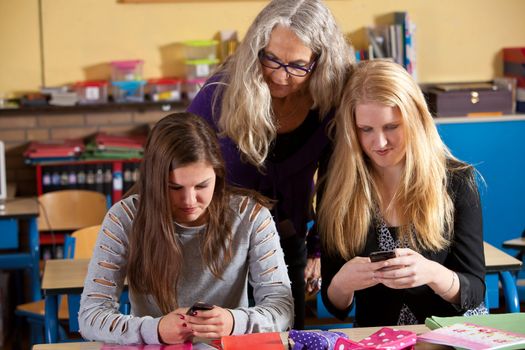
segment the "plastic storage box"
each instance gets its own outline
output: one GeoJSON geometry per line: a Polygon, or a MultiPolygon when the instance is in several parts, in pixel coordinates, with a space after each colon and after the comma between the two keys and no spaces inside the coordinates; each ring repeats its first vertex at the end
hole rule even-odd
{"type": "Polygon", "coordinates": [[[218,64],[219,60],[217,59],[198,59],[196,60],[186,60],[185,65],[186,63],[186,78],[190,80],[197,78],[204,78],[209,76],[214,71],[218,64]]]}
{"type": "Polygon", "coordinates": [[[188,79],[184,81],[184,93],[185,91],[186,96],[189,100],[193,100],[206,81],[206,78],[196,78],[192,79],[188,79]]]}
{"type": "Polygon", "coordinates": [[[136,80],[134,81],[113,81],[112,86],[113,98],[115,102],[144,102],[144,86],[146,82],[142,80],[136,80]]]}
{"type": "Polygon", "coordinates": [[[112,78],[111,80],[115,82],[118,81],[138,81],[142,80],[142,76],[143,60],[124,60],[122,61],[112,61],[111,64],[112,78]]]}
{"type": "Polygon", "coordinates": [[[217,54],[218,40],[194,40],[192,41],[187,41],[183,43],[184,47],[185,56],[187,60],[205,59],[209,59],[213,60],[217,58],[217,54]]]}
{"type": "Polygon", "coordinates": [[[146,88],[146,93],[150,96],[153,101],[181,101],[182,80],[177,78],[160,78],[158,79],[149,79],[146,88]]]}
{"type": "Polygon", "coordinates": [[[79,82],[74,85],[74,88],[78,97],[78,103],[81,104],[102,103],[106,103],[108,99],[108,83],[105,81],[87,81],[83,82],[79,82]]]}

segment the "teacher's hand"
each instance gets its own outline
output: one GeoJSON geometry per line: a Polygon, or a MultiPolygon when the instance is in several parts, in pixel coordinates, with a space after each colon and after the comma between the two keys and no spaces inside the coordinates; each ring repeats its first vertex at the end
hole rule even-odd
{"type": "Polygon", "coordinates": [[[305,270],[305,274],[306,292],[309,294],[313,294],[317,293],[320,289],[322,280],[321,279],[320,267],[321,265],[320,258],[307,258],[307,264],[305,270]]]}

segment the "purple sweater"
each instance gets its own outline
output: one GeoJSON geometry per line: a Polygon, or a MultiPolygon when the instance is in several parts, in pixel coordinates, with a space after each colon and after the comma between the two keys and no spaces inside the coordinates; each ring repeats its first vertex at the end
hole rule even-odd
{"type": "MultiPolygon", "coordinates": [[[[315,171],[320,167],[318,176],[322,176],[328,162],[332,147],[327,134],[327,125],[335,113],[331,112],[321,122],[317,122],[315,129],[296,151],[278,163],[267,158],[265,162],[265,173],[261,173],[255,166],[242,160],[240,152],[232,139],[226,137],[220,138],[221,150],[226,163],[227,179],[232,185],[255,190],[272,199],[278,200],[272,212],[280,234],[283,239],[297,234],[302,237],[307,236],[307,225],[313,218],[312,198],[314,193],[313,178],[315,171]]],[[[212,77],[199,92],[187,110],[204,118],[218,131],[217,123],[220,115],[222,100],[220,94],[214,107],[213,102],[215,93],[221,93],[217,89],[217,77],[212,77]]],[[[316,230],[311,230],[308,234],[308,250],[309,256],[319,256],[319,239],[316,230]]],[[[318,121],[319,115],[318,110],[312,110],[307,118],[313,115],[318,121]]],[[[277,143],[280,137],[287,134],[277,134],[277,143]]]]}

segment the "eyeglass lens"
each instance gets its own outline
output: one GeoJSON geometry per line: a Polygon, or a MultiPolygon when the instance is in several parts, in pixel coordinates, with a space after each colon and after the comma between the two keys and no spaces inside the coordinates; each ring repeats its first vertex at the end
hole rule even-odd
{"type": "Polygon", "coordinates": [[[282,63],[275,59],[265,54],[261,54],[261,63],[266,67],[273,69],[278,69],[282,67],[284,68],[286,72],[292,75],[297,76],[303,76],[307,75],[310,71],[310,66],[306,67],[301,67],[294,64],[286,64],[282,63]]]}

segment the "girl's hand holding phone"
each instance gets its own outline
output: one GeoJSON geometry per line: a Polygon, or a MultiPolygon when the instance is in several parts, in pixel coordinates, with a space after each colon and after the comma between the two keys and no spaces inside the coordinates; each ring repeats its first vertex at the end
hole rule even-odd
{"type": "Polygon", "coordinates": [[[327,291],[330,300],[338,309],[343,309],[349,306],[353,300],[354,292],[360,290],[368,288],[376,285],[381,282],[374,279],[374,273],[378,270],[387,266],[389,264],[385,261],[371,262],[369,257],[361,257],[357,256],[346,262],[335,275],[331,281],[327,291]]]}
{"type": "Polygon", "coordinates": [[[396,254],[394,250],[389,250],[387,251],[377,251],[370,253],[369,257],[371,262],[375,262],[387,260],[392,258],[396,257],[396,254]]]}
{"type": "Polygon", "coordinates": [[[178,309],[162,317],[158,325],[158,329],[159,339],[162,343],[167,344],[176,344],[185,342],[193,337],[193,332],[188,322],[187,318],[184,314],[186,309],[178,309]]]}
{"type": "Polygon", "coordinates": [[[195,315],[197,311],[202,311],[209,310],[213,309],[213,305],[208,304],[203,302],[196,302],[190,307],[186,313],[188,315],[193,316],[195,315]]]}
{"type": "Polygon", "coordinates": [[[211,309],[204,308],[199,310],[198,307],[195,311],[195,307],[188,309],[188,313],[193,309],[192,314],[185,316],[188,320],[188,324],[191,328],[194,336],[204,338],[218,338],[231,334],[233,330],[234,324],[233,314],[227,309],[213,305],[211,309]]]}
{"type": "Polygon", "coordinates": [[[378,282],[374,278],[374,272],[388,265],[385,261],[371,262],[368,257],[355,257],[348,261],[347,261],[335,276],[332,282],[335,280],[340,286],[338,287],[353,291],[352,292],[370,287],[376,285],[378,282]]]}
{"type": "Polygon", "coordinates": [[[412,288],[427,284],[431,282],[435,273],[434,268],[436,263],[427,259],[420,254],[408,248],[395,249],[396,257],[388,260],[388,267],[374,272],[374,280],[379,282],[390,288],[399,289],[412,288]]]}

